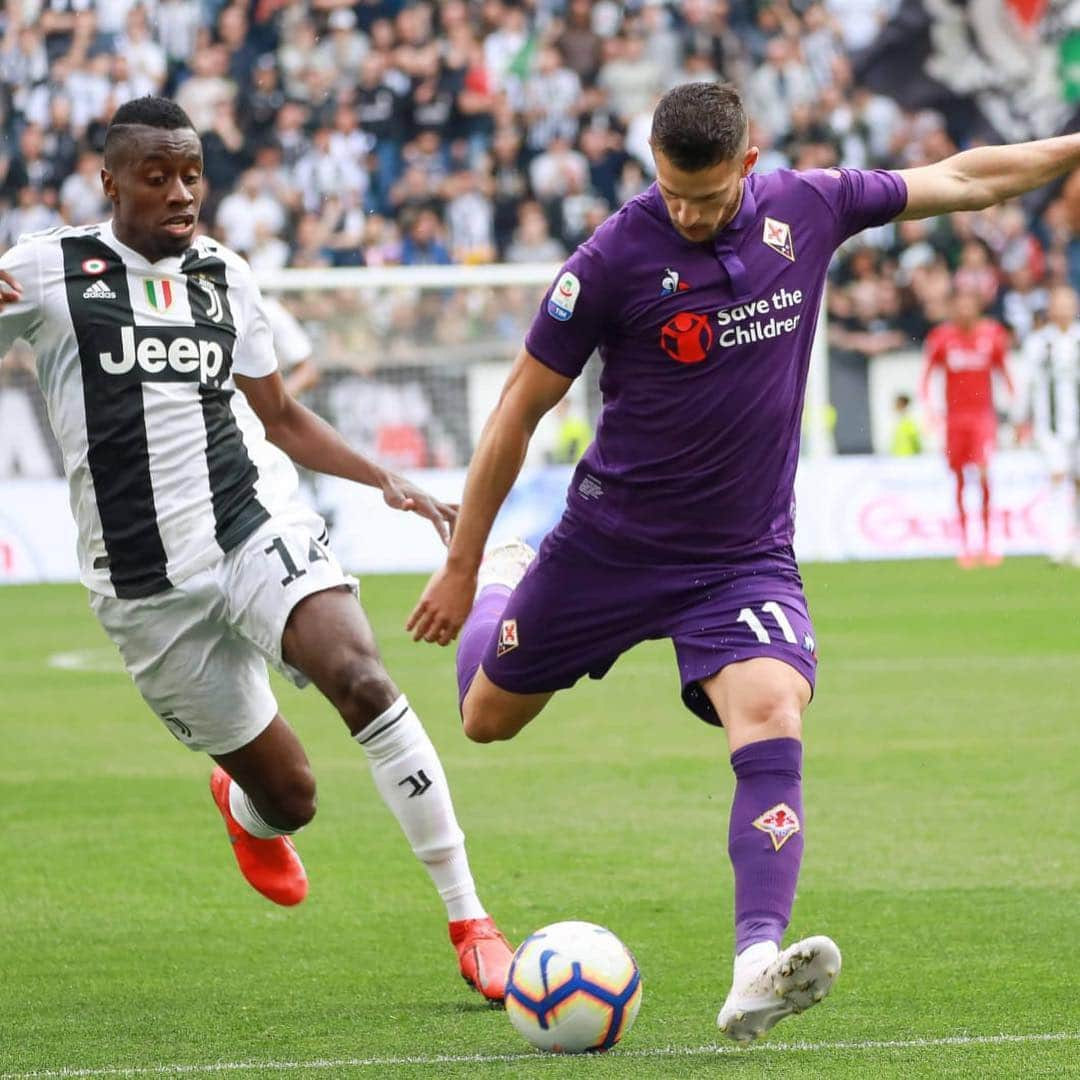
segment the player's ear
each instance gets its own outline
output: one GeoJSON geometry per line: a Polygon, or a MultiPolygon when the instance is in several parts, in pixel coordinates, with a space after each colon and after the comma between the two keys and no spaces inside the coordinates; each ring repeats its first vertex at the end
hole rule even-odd
{"type": "Polygon", "coordinates": [[[755,145],[751,145],[746,152],[743,161],[742,177],[747,177],[757,164],[760,154],[759,148],[755,145]]]}
{"type": "Polygon", "coordinates": [[[107,198],[114,202],[117,200],[117,191],[116,182],[113,173],[103,167],[100,175],[101,177],[102,189],[107,198]]]}

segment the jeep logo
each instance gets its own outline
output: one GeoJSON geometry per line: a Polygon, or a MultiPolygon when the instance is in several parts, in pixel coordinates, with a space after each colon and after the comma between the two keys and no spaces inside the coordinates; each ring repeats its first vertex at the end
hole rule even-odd
{"type": "Polygon", "coordinates": [[[99,359],[102,370],[107,374],[120,376],[129,374],[137,368],[151,376],[160,376],[165,373],[163,381],[171,381],[177,376],[191,376],[197,373],[199,383],[214,383],[222,373],[226,358],[224,347],[215,341],[171,334],[167,342],[163,337],[147,334],[136,341],[135,327],[125,326],[120,328],[121,352],[119,359],[110,351],[99,352],[99,359]]]}

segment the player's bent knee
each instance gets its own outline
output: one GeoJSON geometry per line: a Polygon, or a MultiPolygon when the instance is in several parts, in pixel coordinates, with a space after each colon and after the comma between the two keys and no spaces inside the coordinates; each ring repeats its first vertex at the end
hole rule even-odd
{"type": "Polygon", "coordinates": [[[490,716],[485,716],[475,711],[466,709],[463,718],[463,729],[466,736],[471,740],[478,743],[485,744],[509,738],[513,733],[504,733],[497,723],[493,723],[490,716]]]}
{"type": "Polygon", "coordinates": [[[514,722],[506,715],[490,706],[482,707],[475,705],[467,697],[463,707],[463,729],[466,736],[472,741],[483,744],[511,739],[517,734],[522,725],[514,722]]]}
{"type": "Polygon", "coordinates": [[[386,710],[399,695],[395,686],[379,659],[373,656],[359,655],[349,659],[335,674],[335,691],[333,699],[343,713],[349,718],[358,718],[362,726],[386,710]]]}
{"type": "Polygon", "coordinates": [[[737,722],[739,726],[756,738],[802,738],[802,703],[790,695],[765,695],[745,703],[738,711],[737,722]]]}

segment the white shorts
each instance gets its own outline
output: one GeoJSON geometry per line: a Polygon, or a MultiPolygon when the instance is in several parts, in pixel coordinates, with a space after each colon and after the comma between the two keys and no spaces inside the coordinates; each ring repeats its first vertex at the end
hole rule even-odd
{"type": "Polygon", "coordinates": [[[121,653],[127,670],[148,704],[179,740],[191,749],[220,755],[243,747],[266,728],[278,710],[269,685],[266,660],[299,687],[310,681],[282,659],[282,637],[289,615],[298,602],[315,592],[345,586],[358,593],[358,581],[344,573],[328,546],[325,525],[319,516],[304,509],[276,515],[217,563],[164,592],[142,599],[119,599],[91,593],[91,608],[121,653]]]}
{"type": "Polygon", "coordinates": [[[1080,438],[1068,438],[1048,433],[1037,435],[1036,443],[1047,463],[1050,473],[1055,475],[1060,474],[1075,478],[1080,477],[1080,438]]]}

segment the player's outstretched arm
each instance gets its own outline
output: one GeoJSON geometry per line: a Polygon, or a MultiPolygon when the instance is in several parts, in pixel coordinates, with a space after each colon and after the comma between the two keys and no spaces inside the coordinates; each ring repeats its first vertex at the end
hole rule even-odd
{"type": "Polygon", "coordinates": [[[415,639],[445,645],[456,637],[471,608],[484,547],[497,514],[520,471],[532,435],[540,418],[565,395],[573,380],[553,371],[523,349],[515,362],[496,407],[484,427],[468,471],[459,519],[449,549],[446,564],[432,576],[405,626],[415,639]]]}
{"type": "Polygon", "coordinates": [[[439,501],[405,479],[385,469],[352,449],[334,428],[289,395],[279,372],[260,378],[236,375],[236,382],[265,428],[268,439],[280,448],[296,463],[310,470],[340,477],[380,489],[387,504],[393,508],[416,513],[432,522],[444,543],[449,543],[457,514],[457,508],[439,501]]]}
{"type": "Polygon", "coordinates": [[[1026,143],[981,147],[959,153],[934,164],[898,172],[908,188],[908,202],[899,219],[923,218],[954,211],[979,210],[1039,187],[1080,166],[1080,133],[1026,143]]]}

